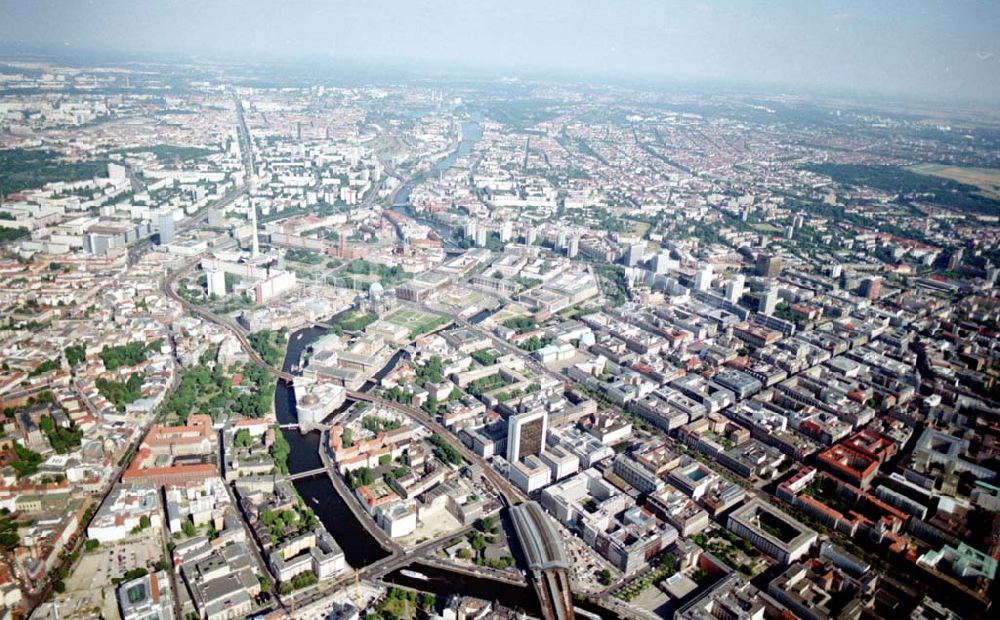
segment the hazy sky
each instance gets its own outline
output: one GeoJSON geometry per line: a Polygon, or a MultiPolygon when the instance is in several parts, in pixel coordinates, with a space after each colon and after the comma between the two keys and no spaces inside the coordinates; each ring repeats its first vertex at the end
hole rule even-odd
{"type": "Polygon", "coordinates": [[[585,78],[602,75],[707,80],[967,98],[1000,101],[1000,0],[352,0],[0,0],[0,45],[12,50],[22,46],[124,52],[181,52],[210,55],[242,54],[260,58],[390,62],[424,69],[481,68],[514,74],[541,70],[585,78]]]}

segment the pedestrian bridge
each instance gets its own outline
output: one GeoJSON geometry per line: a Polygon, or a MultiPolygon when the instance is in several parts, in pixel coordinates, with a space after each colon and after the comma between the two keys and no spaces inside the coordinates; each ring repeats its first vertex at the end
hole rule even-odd
{"type": "Polygon", "coordinates": [[[278,425],[280,429],[289,430],[302,430],[305,432],[310,432],[314,430],[323,431],[328,431],[331,425],[320,423],[307,423],[303,425],[299,423],[290,423],[278,425]]]}
{"type": "Polygon", "coordinates": [[[303,479],[316,476],[323,474],[327,472],[326,468],[322,467],[311,470],[295,473],[288,476],[288,479],[292,481],[303,479]]]}

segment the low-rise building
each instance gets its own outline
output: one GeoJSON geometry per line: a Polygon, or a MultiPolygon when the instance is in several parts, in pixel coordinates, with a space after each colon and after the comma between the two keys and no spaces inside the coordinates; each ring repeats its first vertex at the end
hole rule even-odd
{"type": "Polygon", "coordinates": [[[549,466],[537,456],[531,455],[510,465],[508,477],[512,483],[526,493],[531,493],[548,485],[552,479],[552,472],[549,466]]]}
{"type": "Polygon", "coordinates": [[[736,534],[744,538],[772,557],[785,564],[794,562],[807,553],[819,536],[816,532],[779,510],[757,499],[753,499],[729,515],[727,527],[736,534]]]}
{"type": "Polygon", "coordinates": [[[675,487],[668,484],[663,488],[649,495],[645,505],[659,517],[672,525],[685,537],[690,537],[702,531],[710,525],[710,519],[708,513],[690,498],[675,487]]]}
{"type": "Polygon", "coordinates": [[[854,449],[843,443],[833,446],[817,454],[817,464],[839,478],[863,489],[867,489],[878,472],[879,464],[878,460],[854,449]]]}
{"type": "Polygon", "coordinates": [[[414,501],[397,501],[380,507],[376,513],[376,521],[379,525],[390,537],[395,538],[406,536],[414,532],[417,526],[417,509],[414,501]]]}
{"type": "Polygon", "coordinates": [[[308,532],[289,540],[275,548],[271,553],[268,561],[272,572],[278,581],[285,582],[302,573],[312,571],[320,581],[334,577],[343,571],[346,565],[344,555],[340,547],[327,531],[308,532]]]}
{"type": "Polygon", "coordinates": [[[732,573],[709,588],[674,613],[674,620],[700,620],[715,619],[738,620],[763,620],[765,616],[765,603],[760,591],[749,582],[732,573]]]}
{"type": "Polygon", "coordinates": [[[580,463],[579,457],[568,450],[560,446],[552,446],[542,452],[540,456],[541,460],[550,467],[552,480],[560,480],[579,471],[580,463]]]}
{"type": "Polygon", "coordinates": [[[614,459],[612,469],[614,473],[630,485],[642,493],[652,493],[662,488],[664,483],[659,477],[644,464],[624,454],[619,454],[614,459]]]}
{"type": "Polygon", "coordinates": [[[116,484],[95,515],[87,530],[88,538],[104,543],[114,542],[125,538],[135,529],[147,523],[156,528],[162,527],[159,493],[151,484],[116,484]]]}
{"type": "Polygon", "coordinates": [[[864,606],[859,594],[859,584],[832,564],[828,559],[795,563],[788,567],[783,573],[772,580],[768,586],[768,593],[793,612],[799,618],[806,620],[855,620],[861,616],[864,606]]]}

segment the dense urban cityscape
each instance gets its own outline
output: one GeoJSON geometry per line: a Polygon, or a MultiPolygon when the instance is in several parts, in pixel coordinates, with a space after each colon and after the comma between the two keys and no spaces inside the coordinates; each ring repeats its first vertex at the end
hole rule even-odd
{"type": "Polygon", "coordinates": [[[996,106],[952,106],[732,90],[675,90],[520,79],[345,83],[230,64],[78,63],[12,58],[0,63],[0,402],[0,617],[36,619],[425,618],[843,619],[990,618],[1000,547],[1000,115],[996,106]]]}

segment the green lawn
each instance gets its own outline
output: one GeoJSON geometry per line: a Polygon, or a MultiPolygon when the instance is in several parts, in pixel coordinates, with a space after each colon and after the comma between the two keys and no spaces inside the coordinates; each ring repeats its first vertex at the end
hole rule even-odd
{"type": "Polygon", "coordinates": [[[385,318],[386,321],[395,325],[407,328],[409,330],[411,339],[423,334],[433,331],[439,327],[448,323],[449,319],[436,315],[407,308],[401,308],[385,318]]]}

